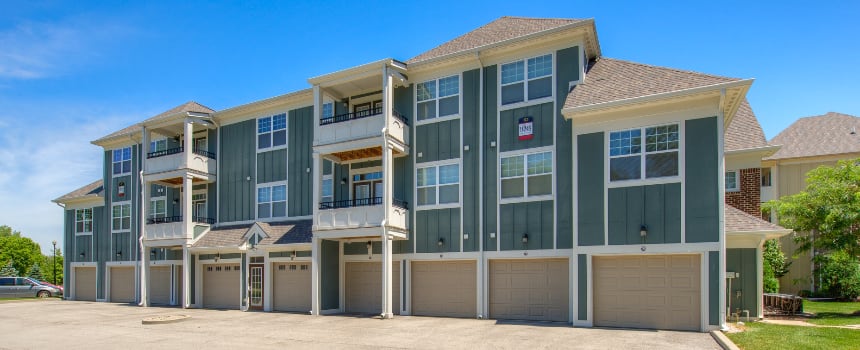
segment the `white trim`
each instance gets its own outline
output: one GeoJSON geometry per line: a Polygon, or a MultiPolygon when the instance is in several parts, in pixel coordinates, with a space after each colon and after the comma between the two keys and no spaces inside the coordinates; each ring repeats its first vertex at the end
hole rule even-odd
{"type": "MultiPolygon", "coordinates": [[[[131,175],[133,167],[134,154],[132,149],[135,145],[129,145],[123,147],[123,146],[109,150],[111,163],[109,172],[110,172],[112,178],[120,177],[124,176],[131,175]],[[130,162],[129,163],[129,172],[113,173],[113,167],[115,163],[122,163],[126,161],[130,162]],[[125,149],[129,149],[129,160],[121,160],[118,162],[114,161],[114,152],[119,151],[124,151],[125,149]]],[[[122,168],[122,165],[119,166],[122,168]]]]}
{"type": "MultiPolygon", "coordinates": [[[[74,221],[74,225],[73,230],[75,237],[80,236],[91,235],[93,234],[94,212],[94,207],[87,208],[73,209],[74,221]],[[90,230],[86,231],[78,232],[77,229],[78,220],[77,219],[77,211],[84,211],[89,209],[90,215],[90,230]]],[[[84,220],[79,222],[85,222],[88,220],[84,220]]]]}
{"type": "MultiPolygon", "coordinates": [[[[556,53],[556,49],[535,54],[529,54],[528,57],[519,58],[511,61],[498,63],[497,76],[497,99],[498,111],[501,112],[506,110],[518,108],[550,102],[555,102],[555,98],[558,94],[555,90],[557,72],[556,65],[557,60],[556,53]],[[534,59],[540,57],[546,56],[550,56],[552,61],[550,66],[552,70],[549,76],[541,76],[533,79],[528,78],[528,60],[534,59]],[[551,82],[551,95],[535,99],[528,99],[528,83],[532,80],[543,79],[549,77],[551,82]],[[523,62],[523,80],[506,84],[502,84],[502,66],[509,64],[517,63],[518,62],[523,62]],[[503,104],[502,99],[502,87],[522,82],[523,86],[523,100],[515,103],[503,104]]],[[[553,111],[553,120],[557,117],[553,111]]]]}
{"type": "MultiPolygon", "coordinates": [[[[553,134],[553,145],[548,146],[524,149],[504,152],[500,152],[497,161],[497,170],[498,206],[505,204],[516,203],[555,200],[557,196],[556,181],[556,170],[557,166],[556,161],[555,138],[555,134],[553,134]],[[528,157],[531,155],[543,154],[550,153],[550,160],[552,168],[550,172],[532,175],[528,175],[528,157]],[[536,176],[550,175],[551,187],[551,194],[529,196],[528,192],[529,182],[529,177],[536,176]],[[521,176],[503,177],[501,159],[510,157],[523,157],[523,173],[521,176]],[[523,178],[523,197],[502,198],[502,179],[523,178]]],[[[555,222],[556,210],[557,203],[554,203],[553,216],[555,222]]],[[[557,236],[557,232],[554,232],[553,237],[557,236]]],[[[553,246],[555,248],[555,237],[553,246]]]]}
{"type": "Polygon", "coordinates": [[[458,72],[450,75],[439,76],[421,81],[415,83],[415,94],[413,94],[413,105],[414,125],[417,126],[458,119],[463,115],[463,81],[462,72],[458,72]],[[439,117],[439,100],[443,98],[448,98],[456,95],[454,95],[450,95],[443,97],[439,97],[439,80],[453,77],[456,76],[458,80],[458,92],[456,94],[458,102],[458,112],[455,114],[443,116],[439,117]],[[418,102],[427,102],[429,101],[434,101],[436,106],[435,110],[436,115],[435,117],[422,120],[418,120],[418,102]],[[431,99],[420,101],[418,101],[418,96],[417,85],[427,83],[432,81],[435,82],[435,97],[431,99]]]}
{"type": "Polygon", "coordinates": [[[646,185],[658,183],[681,182],[683,172],[681,159],[684,157],[684,145],[685,140],[684,135],[685,131],[684,124],[681,120],[672,122],[637,126],[628,128],[612,130],[608,130],[604,132],[605,168],[605,179],[607,187],[622,187],[646,185]],[[674,149],[646,152],[646,145],[647,129],[657,127],[665,126],[676,125],[678,128],[678,147],[674,149]],[[677,175],[673,176],[663,176],[651,178],[647,177],[646,157],[650,154],[654,154],[671,153],[672,152],[678,152],[678,162],[677,175]],[[640,130],[640,152],[614,156],[610,154],[611,133],[616,132],[630,131],[633,130],[640,130]],[[633,157],[638,155],[640,164],[640,173],[638,179],[618,180],[613,181],[610,179],[611,163],[611,159],[620,158],[633,157]]]}
{"type": "MultiPolygon", "coordinates": [[[[133,216],[131,212],[132,202],[130,199],[125,201],[117,202],[112,202],[110,208],[110,212],[107,216],[109,217],[109,228],[111,233],[120,233],[131,232],[132,228],[131,222],[133,216]],[[113,214],[113,209],[118,206],[128,206],[129,210],[129,214],[127,217],[129,218],[129,228],[125,229],[121,227],[118,229],[114,229],[113,224],[114,217],[113,214]]],[[[119,218],[121,220],[126,217],[121,215],[119,218]]],[[[122,226],[122,223],[119,224],[122,226]]]]}
{"type": "MultiPolygon", "coordinates": [[[[728,182],[725,182],[725,192],[740,192],[740,182],[741,180],[740,175],[740,171],[738,170],[726,170],[724,173],[724,177],[728,176],[730,174],[734,174],[735,184],[735,186],[731,188],[728,187],[728,182]]],[[[760,178],[759,181],[760,183],[760,178]]]]}
{"type": "Polygon", "coordinates": [[[272,221],[282,220],[288,217],[289,212],[288,201],[289,196],[288,189],[288,181],[286,178],[285,180],[265,183],[260,183],[256,184],[254,194],[254,212],[256,220],[253,221],[273,220],[272,221]],[[285,216],[274,216],[272,213],[272,204],[277,202],[272,200],[272,188],[273,188],[279,186],[284,186],[285,195],[283,200],[285,209],[285,216]],[[265,218],[259,218],[259,205],[261,204],[259,201],[259,188],[269,188],[269,194],[270,200],[265,203],[270,203],[270,216],[265,218]]]}
{"type": "MultiPolygon", "coordinates": [[[[457,208],[462,206],[463,198],[463,172],[462,157],[450,159],[416,164],[413,173],[413,179],[414,187],[413,191],[414,205],[414,211],[451,208],[457,208]],[[458,198],[457,202],[440,204],[439,201],[440,191],[440,187],[447,186],[451,186],[455,185],[454,183],[440,184],[439,168],[443,166],[449,166],[456,165],[458,178],[456,184],[458,188],[458,198]],[[418,173],[419,169],[426,169],[429,168],[434,168],[436,184],[421,186],[418,185],[418,173]],[[435,188],[435,192],[434,204],[422,205],[418,203],[418,192],[420,188],[431,188],[435,188]]],[[[462,247],[462,239],[461,241],[461,249],[462,247]]]]}
{"type": "MultiPolygon", "coordinates": [[[[262,116],[254,118],[255,122],[254,126],[255,134],[254,133],[255,141],[255,153],[261,153],[288,148],[289,142],[289,111],[278,111],[266,116],[262,116]],[[285,145],[273,146],[274,132],[274,117],[280,115],[283,114],[285,118],[285,125],[284,129],[285,135],[285,145]],[[270,119],[270,131],[265,132],[269,134],[270,146],[260,150],[259,137],[261,134],[259,131],[259,121],[266,118],[270,119]]],[[[279,132],[282,129],[278,129],[279,132]]]]}

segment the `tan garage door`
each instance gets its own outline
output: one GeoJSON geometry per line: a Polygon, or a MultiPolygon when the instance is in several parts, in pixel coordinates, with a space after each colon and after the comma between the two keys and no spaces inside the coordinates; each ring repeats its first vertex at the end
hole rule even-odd
{"type": "MultiPolygon", "coordinates": [[[[381,313],[382,268],[382,264],[378,262],[348,262],[346,265],[346,312],[353,313],[362,313],[377,314],[381,313]]],[[[393,262],[392,282],[393,295],[392,293],[393,314],[400,314],[400,261],[393,262]]]]}
{"type": "Polygon", "coordinates": [[[476,305],[476,292],[477,278],[475,261],[453,261],[449,262],[412,262],[412,314],[430,316],[463,317],[473,317],[477,316],[476,305]]]}
{"type": "Polygon", "coordinates": [[[208,308],[238,309],[240,302],[240,268],[239,264],[210,264],[203,267],[203,307],[208,308]]]}
{"type": "Polygon", "coordinates": [[[653,256],[593,257],[594,303],[594,325],[599,326],[662,329],[685,330],[700,330],[701,311],[700,306],[700,255],[664,255],[653,256]]]}
{"type": "Polygon", "coordinates": [[[309,262],[297,263],[272,263],[273,287],[273,309],[279,311],[284,311],[307,312],[311,310],[311,268],[309,262]]]}
{"type": "Polygon", "coordinates": [[[496,319],[536,320],[549,321],[569,321],[569,264],[567,259],[530,259],[528,260],[495,260],[490,262],[490,297],[489,304],[490,317],[496,319]]]}
{"type": "Polygon", "coordinates": [[[88,301],[96,301],[96,296],[97,285],[96,278],[96,267],[77,267],[75,270],[75,300],[88,301]]]}
{"type": "Polygon", "coordinates": [[[150,269],[150,303],[158,305],[166,305],[170,304],[171,282],[171,266],[152,266],[150,269]]]}
{"type": "Polygon", "coordinates": [[[110,302],[126,303],[135,302],[135,277],[134,268],[124,267],[110,267],[110,302]]]}

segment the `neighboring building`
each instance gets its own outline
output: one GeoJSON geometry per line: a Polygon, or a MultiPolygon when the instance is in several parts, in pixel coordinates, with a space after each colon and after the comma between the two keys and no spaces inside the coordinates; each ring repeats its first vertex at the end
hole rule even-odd
{"type": "MultiPolygon", "coordinates": [[[[798,193],[806,188],[806,173],[820,166],[833,166],[840,160],[860,158],[860,137],[857,133],[860,128],[860,118],[840,113],[830,112],[824,115],[800,118],[772,139],[768,144],[781,146],[778,152],[762,160],[762,202],[798,193]]],[[[812,278],[814,270],[810,252],[799,254],[794,258],[796,246],[791,235],[781,239],[782,248],[791,261],[790,272],[780,279],[781,292],[795,294],[805,291],[817,290],[819,283],[812,278]]]]}
{"type": "Polygon", "coordinates": [[[601,57],[594,20],[503,17],[406,61],[384,59],[309,79],[311,88],[219,111],[191,102],[93,142],[105,149],[104,195],[94,216],[96,248],[73,260],[86,244],[75,239],[74,212],[67,203],[66,248],[69,253],[69,283],[85,284],[94,266],[99,300],[220,308],[375,314],[388,318],[395,314],[558,321],[580,326],[609,326],[707,331],[721,326],[725,319],[726,255],[737,241],[758,248],[765,229],[729,225],[724,204],[723,127],[731,124],[752,82],[601,57]],[[119,284],[134,285],[133,296],[119,284]]]}

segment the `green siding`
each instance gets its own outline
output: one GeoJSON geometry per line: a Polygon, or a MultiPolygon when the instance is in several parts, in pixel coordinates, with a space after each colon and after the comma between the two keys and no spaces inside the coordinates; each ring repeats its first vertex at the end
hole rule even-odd
{"type": "Polygon", "coordinates": [[[588,289],[588,282],[587,255],[583,254],[579,254],[577,257],[578,281],[577,280],[578,288],[578,296],[577,300],[578,306],[577,314],[579,320],[587,320],[587,315],[588,301],[587,297],[588,289]]]}
{"type": "Polygon", "coordinates": [[[323,162],[323,175],[332,175],[332,171],[333,171],[331,167],[332,162],[330,160],[324,159],[323,162]]]}
{"type": "Polygon", "coordinates": [[[460,119],[455,119],[446,121],[427,124],[416,126],[415,149],[416,154],[421,152],[422,156],[417,158],[417,163],[430,162],[458,158],[460,155],[460,119]]]}
{"type": "Polygon", "coordinates": [[[171,216],[182,216],[181,195],[181,188],[171,188],[169,187],[165,189],[166,211],[166,215],[171,216]]]}
{"type": "Polygon", "coordinates": [[[256,170],[257,184],[283,181],[287,179],[287,164],[288,160],[287,155],[287,149],[281,149],[277,150],[257,153],[256,170]]]}
{"type": "Polygon", "coordinates": [[[348,200],[350,196],[349,181],[349,164],[342,164],[334,163],[334,174],[333,178],[334,188],[334,196],[336,201],[343,200],[348,200]]]}
{"type": "Polygon", "coordinates": [[[217,154],[216,154],[218,141],[217,135],[218,135],[217,129],[210,129],[208,130],[207,131],[207,143],[208,147],[207,151],[211,153],[216,155],[216,160],[217,158],[217,154]]]}
{"type": "MultiPolygon", "coordinates": [[[[241,264],[240,262],[241,270],[241,281],[248,281],[247,272],[248,267],[246,263],[245,252],[240,254],[241,264]]],[[[241,305],[244,306],[246,305],[246,294],[247,290],[246,285],[247,282],[240,282],[242,287],[240,289],[241,305]]]]}
{"type": "MultiPolygon", "coordinates": [[[[288,258],[291,257],[292,251],[281,251],[279,252],[270,252],[269,255],[270,258],[277,258],[284,257],[288,258]]],[[[296,257],[311,257],[313,252],[309,251],[296,251],[296,257]]]]}
{"type": "Polygon", "coordinates": [[[721,296],[719,284],[720,275],[719,271],[720,261],[719,263],[720,251],[710,251],[708,254],[708,272],[709,318],[709,325],[720,325],[720,298],[721,296]]]}
{"type": "Polygon", "coordinates": [[[109,253],[105,260],[110,261],[134,261],[136,257],[131,255],[133,246],[130,232],[122,232],[120,233],[111,233],[111,239],[109,253]],[[117,256],[117,252],[121,254],[121,256],[117,256]]]}
{"type": "Polygon", "coordinates": [[[603,141],[605,135],[601,132],[577,136],[578,179],[577,183],[578,193],[577,199],[578,203],[578,246],[605,245],[604,238],[604,152],[603,141]]]}
{"type": "Polygon", "coordinates": [[[471,220],[463,220],[463,234],[469,234],[469,239],[463,239],[463,251],[478,251],[478,226],[479,208],[478,204],[479,196],[479,169],[480,165],[479,152],[480,145],[478,141],[480,137],[478,109],[479,105],[480,83],[480,71],[476,69],[463,72],[463,89],[462,94],[463,104],[462,119],[464,144],[471,148],[467,151],[463,150],[462,165],[462,171],[463,177],[460,181],[462,188],[462,216],[471,220]]]}
{"type": "Polygon", "coordinates": [[[719,184],[720,154],[718,140],[718,125],[716,116],[715,117],[687,120],[685,124],[685,138],[686,164],[685,170],[686,188],[686,223],[686,242],[719,242],[719,206],[723,205],[719,200],[720,192],[719,184]]]}
{"type": "MultiPolygon", "coordinates": [[[[196,281],[196,261],[192,255],[190,259],[190,274],[189,281],[191,281],[190,286],[190,303],[195,305],[196,301],[195,296],[196,283],[193,282],[196,281]]],[[[179,302],[184,304],[184,300],[179,302]]]]}
{"type": "Polygon", "coordinates": [[[375,167],[381,167],[382,165],[382,161],[380,160],[368,160],[370,161],[365,161],[361,162],[353,163],[350,164],[351,169],[359,169],[375,167]]]}
{"type": "MultiPolygon", "coordinates": [[[[408,240],[399,240],[393,242],[393,253],[398,254],[413,252],[414,229],[411,228],[411,219],[415,216],[413,196],[413,163],[414,149],[407,156],[403,157],[395,158],[393,166],[394,170],[394,198],[406,201],[410,207],[409,212],[410,232],[407,236],[408,240]]],[[[406,87],[399,87],[394,89],[393,94],[393,105],[394,109],[402,113],[411,112],[413,103],[413,85],[406,87]]],[[[414,125],[409,131],[411,135],[415,135],[414,125]]]]}
{"type": "Polygon", "coordinates": [[[739,278],[732,279],[727,281],[731,281],[731,290],[727,298],[727,302],[726,307],[732,312],[738,309],[743,310],[749,310],[751,316],[755,316],[759,314],[759,306],[757,294],[757,282],[759,277],[757,271],[757,257],[755,248],[742,248],[740,249],[726,249],[726,271],[736,272],[740,274],[739,278]],[[728,300],[732,301],[730,307],[728,300]]]}
{"type": "Polygon", "coordinates": [[[497,160],[498,154],[497,147],[492,147],[491,143],[496,142],[497,118],[497,66],[493,65],[484,68],[483,77],[484,81],[483,122],[483,165],[484,178],[490,181],[484,181],[483,196],[483,206],[484,250],[497,250],[497,243],[496,238],[490,238],[490,232],[498,236],[497,223],[497,178],[498,174],[497,167],[497,160]]]}
{"type": "MultiPolygon", "coordinates": [[[[225,254],[220,254],[220,258],[221,260],[232,259],[236,259],[243,258],[242,254],[238,253],[227,253],[225,254]]],[[[199,260],[214,260],[216,254],[203,254],[199,255],[199,260]]]]}
{"type": "Polygon", "coordinates": [[[415,236],[417,253],[456,252],[460,252],[460,208],[452,208],[448,209],[424,210],[416,212],[415,236]],[[440,247],[438,243],[441,237],[444,241],[443,245],[440,247]]]}
{"type": "Polygon", "coordinates": [[[217,187],[215,183],[210,183],[207,189],[207,197],[206,201],[207,209],[207,213],[208,217],[213,219],[217,217],[217,187]]]}
{"type": "Polygon", "coordinates": [[[500,205],[500,238],[501,250],[544,249],[553,249],[554,226],[553,209],[553,201],[546,201],[506,204],[500,205]],[[522,243],[523,234],[528,234],[528,241],[526,245],[522,243]]]}
{"type": "Polygon", "coordinates": [[[336,241],[324,240],[321,242],[320,259],[321,264],[320,297],[321,310],[338,309],[339,305],[339,243],[336,241]]]}
{"type": "Polygon", "coordinates": [[[220,205],[218,218],[219,222],[241,221],[254,219],[255,211],[254,207],[255,201],[255,181],[248,181],[247,178],[256,179],[254,174],[256,155],[256,120],[251,120],[221,127],[222,145],[222,153],[219,157],[219,174],[220,190],[219,197],[224,205],[220,205]]]}
{"type": "Polygon", "coordinates": [[[613,188],[608,191],[608,209],[609,245],[643,244],[640,234],[641,226],[645,225],[648,231],[645,242],[646,244],[681,243],[681,189],[679,183],[613,188]]]}
{"type": "Polygon", "coordinates": [[[311,215],[313,196],[312,172],[307,170],[313,167],[312,149],[314,125],[313,106],[301,108],[289,111],[289,133],[288,142],[289,148],[288,187],[288,215],[292,217],[311,215]]]}
{"type": "Polygon", "coordinates": [[[499,145],[502,152],[532,148],[536,147],[549,146],[553,144],[553,130],[554,126],[553,119],[554,116],[553,103],[549,102],[543,104],[530,106],[502,111],[499,116],[500,125],[499,136],[500,140],[499,145]],[[530,117],[534,118],[533,125],[533,138],[529,140],[519,140],[518,131],[518,120],[523,117],[530,117]]]}
{"type": "Polygon", "coordinates": [[[74,238],[75,243],[74,258],[74,262],[89,262],[94,261],[93,258],[94,253],[92,247],[93,240],[92,242],[93,235],[81,235],[74,238]],[[83,258],[80,256],[81,252],[85,254],[83,258]]]}
{"type": "MultiPolygon", "coordinates": [[[[366,242],[348,242],[344,244],[344,255],[367,255],[367,251],[366,242]]],[[[373,255],[381,254],[382,249],[380,241],[371,241],[371,251],[373,255]]]]}
{"type": "Polygon", "coordinates": [[[111,194],[111,202],[119,202],[131,200],[131,195],[133,192],[132,181],[132,177],[129,175],[125,175],[112,178],[111,185],[108,190],[111,194]],[[124,183],[124,196],[119,196],[118,188],[120,183],[124,183]]]}
{"type": "Polygon", "coordinates": [[[579,64],[580,56],[578,46],[560,50],[556,54],[557,61],[556,68],[556,108],[555,112],[556,120],[556,156],[555,172],[556,178],[557,233],[557,248],[562,249],[572,248],[573,242],[573,222],[572,218],[573,208],[573,183],[572,164],[574,157],[572,149],[572,127],[571,122],[566,120],[561,113],[569,90],[569,82],[579,80],[579,64]]]}

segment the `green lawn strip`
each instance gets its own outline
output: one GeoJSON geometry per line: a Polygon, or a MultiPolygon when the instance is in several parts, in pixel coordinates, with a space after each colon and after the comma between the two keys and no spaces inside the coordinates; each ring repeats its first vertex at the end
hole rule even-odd
{"type": "Polygon", "coordinates": [[[808,319],[807,322],[814,324],[836,326],[860,324],[860,302],[833,302],[811,301],[804,300],[804,312],[815,314],[815,317],[808,319]]]}
{"type": "Polygon", "coordinates": [[[776,350],[791,349],[826,349],[830,350],[845,349],[856,349],[860,343],[860,330],[847,329],[841,328],[792,326],[769,324],[757,322],[747,324],[744,332],[726,334],[732,341],[742,349],[755,350],[765,350],[772,349],[776,350]]]}

